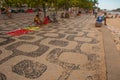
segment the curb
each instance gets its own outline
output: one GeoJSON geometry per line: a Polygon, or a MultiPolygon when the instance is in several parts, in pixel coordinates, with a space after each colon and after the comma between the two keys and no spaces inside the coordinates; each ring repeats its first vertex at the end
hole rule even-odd
{"type": "Polygon", "coordinates": [[[104,26],[103,28],[102,26],[103,40],[104,47],[105,53],[105,58],[106,64],[107,72],[106,76],[107,74],[107,80],[119,80],[120,78],[120,54],[119,54],[113,39],[112,36],[111,32],[104,26]]]}

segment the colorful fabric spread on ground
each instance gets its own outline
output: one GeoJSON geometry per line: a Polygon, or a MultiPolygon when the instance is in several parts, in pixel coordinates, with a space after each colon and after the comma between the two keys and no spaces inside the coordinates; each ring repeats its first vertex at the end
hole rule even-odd
{"type": "Polygon", "coordinates": [[[24,29],[29,30],[38,30],[40,28],[36,26],[32,26],[34,27],[27,27],[24,29]]]}
{"type": "Polygon", "coordinates": [[[24,29],[21,29],[13,31],[6,33],[12,36],[19,36],[27,33],[33,31],[31,30],[24,29]]]}
{"type": "MultiPolygon", "coordinates": [[[[12,36],[18,36],[31,32],[39,29],[41,27],[35,26],[28,26],[30,27],[26,27],[22,29],[19,29],[12,31],[5,33],[8,34],[12,36]]],[[[48,24],[49,22],[48,18],[46,17],[44,20],[44,24],[48,24]]]]}
{"type": "Polygon", "coordinates": [[[34,27],[27,27],[23,29],[20,29],[12,31],[7,33],[8,34],[12,36],[19,36],[25,34],[26,34],[35,30],[38,30],[40,28],[36,26],[32,26],[34,27]]]}

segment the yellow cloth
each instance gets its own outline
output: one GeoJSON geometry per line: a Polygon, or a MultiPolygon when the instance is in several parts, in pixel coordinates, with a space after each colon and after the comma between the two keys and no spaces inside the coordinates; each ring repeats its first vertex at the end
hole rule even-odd
{"type": "Polygon", "coordinates": [[[36,30],[40,29],[40,27],[34,26],[30,27],[26,27],[25,29],[30,30],[36,30]]]}

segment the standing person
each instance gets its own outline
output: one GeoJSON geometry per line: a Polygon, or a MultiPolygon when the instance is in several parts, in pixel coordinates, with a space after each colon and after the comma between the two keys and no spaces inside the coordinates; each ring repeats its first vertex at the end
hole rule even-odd
{"type": "Polygon", "coordinates": [[[90,17],[92,15],[93,11],[94,10],[89,10],[90,17]]]}
{"type": "Polygon", "coordinates": [[[119,17],[118,16],[118,14],[115,14],[115,18],[119,17]]]}
{"type": "Polygon", "coordinates": [[[11,9],[9,6],[7,9],[6,7],[6,13],[9,18],[12,18],[11,9]]]}
{"type": "Polygon", "coordinates": [[[104,21],[104,25],[107,25],[106,21],[107,17],[107,13],[105,12],[104,11],[104,16],[103,17],[104,21]]]}
{"type": "Polygon", "coordinates": [[[0,10],[0,15],[1,13],[1,8],[0,10]]]}
{"type": "Polygon", "coordinates": [[[94,11],[95,19],[96,17],[97,19],[98,9],[97,7],[94,11]]]}
{"type": "Polygon", "coordinates": [[[42,13],[41,9],[38,9],[37,15],[41,16],[42,14],[42,13]]]}
{"type": "Polygon", "coordinates": [[[69,8],[68,11],[71,17],[72,11],[72,10],[73,9],[69,8]]]}

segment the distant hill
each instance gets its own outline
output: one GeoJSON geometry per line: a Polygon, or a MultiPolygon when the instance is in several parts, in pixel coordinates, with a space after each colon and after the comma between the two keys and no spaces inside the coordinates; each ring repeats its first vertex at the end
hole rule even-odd
{"type": "Polygon", "coordinates": [[[116,8],[118,9],[112,10],[113,11],[120,12],[120,8],[116,8]]]}

